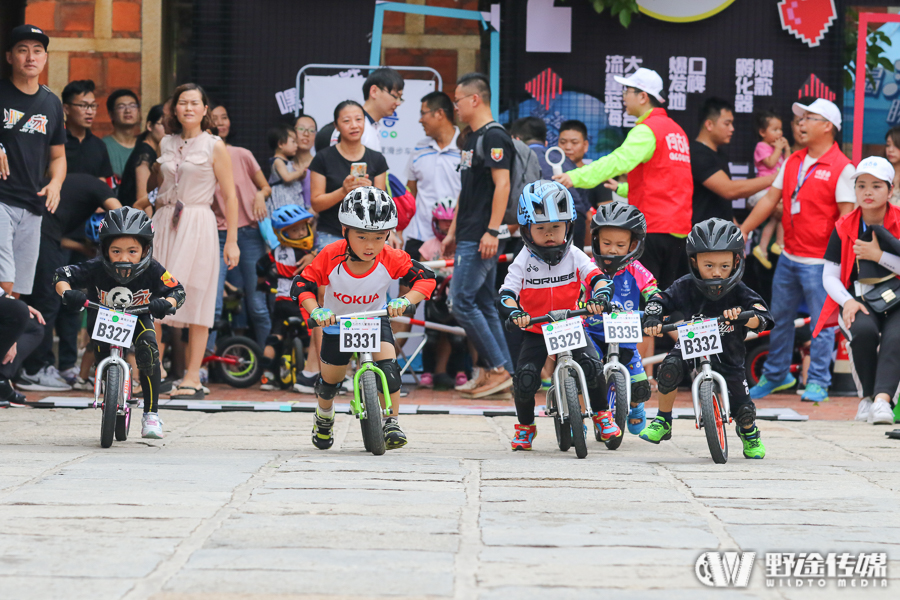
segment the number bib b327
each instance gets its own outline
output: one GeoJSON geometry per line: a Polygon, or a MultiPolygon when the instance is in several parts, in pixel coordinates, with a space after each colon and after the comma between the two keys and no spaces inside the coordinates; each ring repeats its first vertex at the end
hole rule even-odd
{"type": "Polygon", "coordinates": [[[623,312],[619,313],[603,314],[604,335],[607,342],[614,343],[639,343],[642,341],[640,315],[635,312],[623,312]]]}
{"type": "Polygon", "coordinates": [[[542,325],[544,339],[547,349],[549,355],[555,355],[564,351],[568,351],[586,346],[587,342],[583,329],[583,324],[581,318],[575,317],[564,320],[542,325]]]}
{"type": "Polygon", "coordinates": [[[92,334],[92,338],[101,342],[125,348],[129,348],[131,346],[133,334],[137,321],[137,317],[133,315],[106,309],[98,309],[97,317],[92,334]]]}
{"type": "Polygon", "coordinates": [[[678,334],[682,355],[685,360],[696,358],[706,355],[711,356],[722,352],[722,343],[717,320],[712,319],[696,323],[688,323],[678,327],[678,334]]]}
{"type": "Polygon", "coordinates": [[[381,318],[362,319],[352,318],[340,318],[339,351],[348,353],[359,352],[380,352],[381,318]]]}

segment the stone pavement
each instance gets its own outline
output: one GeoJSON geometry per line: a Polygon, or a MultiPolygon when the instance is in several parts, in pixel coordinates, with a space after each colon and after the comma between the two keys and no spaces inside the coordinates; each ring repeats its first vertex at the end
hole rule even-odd
{"type": "Polygon", "coordinates": [[[132,440],[99,449],[99,411],[6,409],[0,415],[0,599],[84,599],[441,598],[504,600],[599,598],[895,598],[900,576],[900,525],[896,518],[900,489],[900,441],[886,439],[885,428],[845,421],[761,422],[769,457],[763,461],[745,461],[731,432],[731,460],[725,466],[711,463],[704,439],[689,420],[676,421],[674,439],[655,447],[629,434],[619,450],[612,453],[593,441],[585,461],[556,449],[551,420],[541,419],[534,453],[509,452],[514,418],[469,416],[403,416],[411,444],[378,458],[364,453],[356,419],[339,414],[335,448],[324,453],[309,443],[311,413],[164,413],[166,440],[142,441],[134,423],[132,440]],[[888,589],[838,589],[834,580],[815,590],[765,586],[763,552],[888,552],[888,589]],[[749,588],[725,590],[703,587],[693,573],[700,552],[719,550],[758,551],[749,588]]]}

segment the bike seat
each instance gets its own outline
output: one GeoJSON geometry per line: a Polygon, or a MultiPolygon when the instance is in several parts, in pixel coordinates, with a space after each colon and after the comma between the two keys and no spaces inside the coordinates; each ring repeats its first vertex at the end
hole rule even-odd
{"type": "Polygon", "coordinates": [[[287,318],[286,322],[289,327],[295,327],[300,328],[304,327],[305,323],[303,319],[295,316],[292,316],[287,318]]]}

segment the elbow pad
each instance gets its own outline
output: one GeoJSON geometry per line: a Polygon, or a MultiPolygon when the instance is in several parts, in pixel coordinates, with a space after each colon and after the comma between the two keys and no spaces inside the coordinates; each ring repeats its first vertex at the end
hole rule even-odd
{"type": "Polygon", "coordinates": [[[302,294],[307,292],[313,294],[314,297],[317,297],[318,288],[316,283],[305,279],[300,275],[296,275],[292,281],[290,291],[290,296],[293,301],[297,302],[302,294]]]}
{"type": "Polygon", "coordinates": [[[412,265],[407,273],[400,281],[404,286],[412,288],[417,281],[431,280],[435,279],[435,275],[433,271],[416,260],[412,260],[412,265]]]}
{"type": "Polygon", "coordinates": [[[503,289],[500,293],[500,297],[498,301],[498,311],[502,319],[505,320],[509,319],[511,314],[518,312],[523,312],[518,302],[517,297],[513,292],[503,289]],[[509,306],[505,303],[505,300],[512,300],[515,304],[514,308],[509,306]]]}

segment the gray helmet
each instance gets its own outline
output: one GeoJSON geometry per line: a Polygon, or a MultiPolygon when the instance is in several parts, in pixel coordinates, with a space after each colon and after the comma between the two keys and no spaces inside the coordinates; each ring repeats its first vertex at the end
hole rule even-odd
{"type": "Polygon", "coordinates": [[[696,284],[705,297],[711,300],[717,300],[721,298],[733,289],[740,283],[745,268],[744,251],[744,239],[740,229],[732,222],[716,218],[711,218],[696,224],[686,239],[686,250],[688,258],[695,258],[699,253],[716,252],[730,252],[734,253],[735,263],[729,277],[725,279],[702,279],[695,265],[690,263],[690,272],[696,284]]]}
{"type": "Polygon", "coordinates": [[[601,270],[611,277],[622,270],[642,256],[644,249],[647,232],[646,220],[642,212],[634,206],[621,202],[611,202],[604,205],[599,206],[591,223],[592,248],[595,262],[601,270]],[[599,242],[600,228],[611,227],[623,229],[629,231],[632,236],[632,241],[637,241],[637,245],[634,250],[622,255],[602,255],[599,242]]]}
{"type": "Polygon", "coordinates": [[[126,284],[134,280],[148,268],[152,260],[152,255],[154,231],[152,223],[144,211],[127,206],[107,212],[100,224],[98,236],[101,249],[102,262],[107,273],[120,284],[126,284]],[[109,257],[108,252],[112,240],[122,237],[132,237],[138,240],[144,248],[144,252],[140,261],[136,264],[128,262],[112,262],[109,257]]]}

